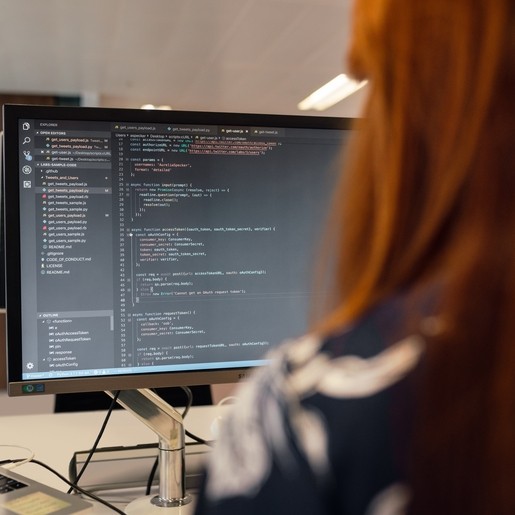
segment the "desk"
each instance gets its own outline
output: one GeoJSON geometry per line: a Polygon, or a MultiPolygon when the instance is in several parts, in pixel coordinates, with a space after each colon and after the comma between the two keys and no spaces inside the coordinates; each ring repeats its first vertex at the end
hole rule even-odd
{"type": "MultiPolygon", "coordinates": [[[[88,412],[10,416],[0,417],[0,443],[4,445],[19,445],[33,449],[36,458],[54,468],[68,478],[68,463],[75,451],[89,449],[93,444],[105,417],[105,412],[88,412]]],[[[100,447],[117,446],[125,446],[157,442],[157,438],[154,433],[132,415],[124,410],[114,410],[100,443],[100,447]]],[[[185,428],[204,439],[212,440],[211,424],[214,419],[226,413],[230,406],[199,406],[191,408],[185,420],[185,428]]],[[[37,465],[28,463],[16,468],[16,472],[66,492],[68,486],[48,471],[37,465]]],[[[0,455],[4,457],[24,457],[21,450],[17,456],[15,448],[6,456],[4,449],[0,449],[0,455]]],[[[101,506],[97,506],[94,513],[114,513],[101,506]]]]}

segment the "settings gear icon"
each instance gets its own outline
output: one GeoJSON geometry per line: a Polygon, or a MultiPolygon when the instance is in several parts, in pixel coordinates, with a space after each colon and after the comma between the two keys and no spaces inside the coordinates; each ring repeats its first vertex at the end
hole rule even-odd
{"type": "Polygon", "coordinates": [[[26,365],[26,368],[30,370],[34,368],[34,364],[32,362],[28,362],[26,365]]]}

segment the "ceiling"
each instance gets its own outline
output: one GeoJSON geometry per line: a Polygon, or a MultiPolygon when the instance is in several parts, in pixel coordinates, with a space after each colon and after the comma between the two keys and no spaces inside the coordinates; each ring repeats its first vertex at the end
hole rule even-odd
{"type": "MultiPolygon", "coordinates": [[[[87,104],[138,107],[143,103],[168,104],[175,109],[182,109],[300,114],[296,107],[299,101],[343,70],[351,0],[0,0],[0,93],[18,93],[83,94],[87,104]]],[[[323,113],[333,116],[356,116],[367,92],[363,90],[323,113]]]]}

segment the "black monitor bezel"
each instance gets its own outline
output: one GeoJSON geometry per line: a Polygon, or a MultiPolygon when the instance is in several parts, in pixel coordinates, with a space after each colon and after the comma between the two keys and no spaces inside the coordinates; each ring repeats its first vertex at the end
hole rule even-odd
{"type": "Polygon", "coordinates": [[[115,121],[141,123],[171,123],[229,125],[347,130],[354,129],[354,119],[318,116],[188,111],[169,111],[117,108],[43,106],[6,104],[3,108],[4,148],[4,172],[3,182],[5,195],[4,212],[6,284],[6,332],[8,395],[13,396],[32,394],[48,394],[143,388],[152,388],[187,385],[235,383],[248,375],[249,370],[245,368],[180,372],[167,372],[144,374],[46,379],[39,381],[22,380],[21,331],[21,291],[20,248],[19,181],[18,120],[23,119],[105,121],[115,121]]]}

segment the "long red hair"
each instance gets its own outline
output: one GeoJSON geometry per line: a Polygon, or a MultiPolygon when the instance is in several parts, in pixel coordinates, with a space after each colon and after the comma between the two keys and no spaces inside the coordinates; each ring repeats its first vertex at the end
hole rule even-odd
{"type": "Polygon", "coordinates": [[[348,59],[351,70],[357,78],[368,78],[370,91],[362,122],[335,198],[330,228],[336,291],[318,328],[325,335],[358,317],[376,303],[403,289],[415,290],[436,282],[442,286],[441,312],[442,332],[428,338],[419,403],[411,474],[414,514],[506,514],[515,512],[515,410],[515,140],[515,1],[503,0],[356,0],[352,42],[348,59]]]}

